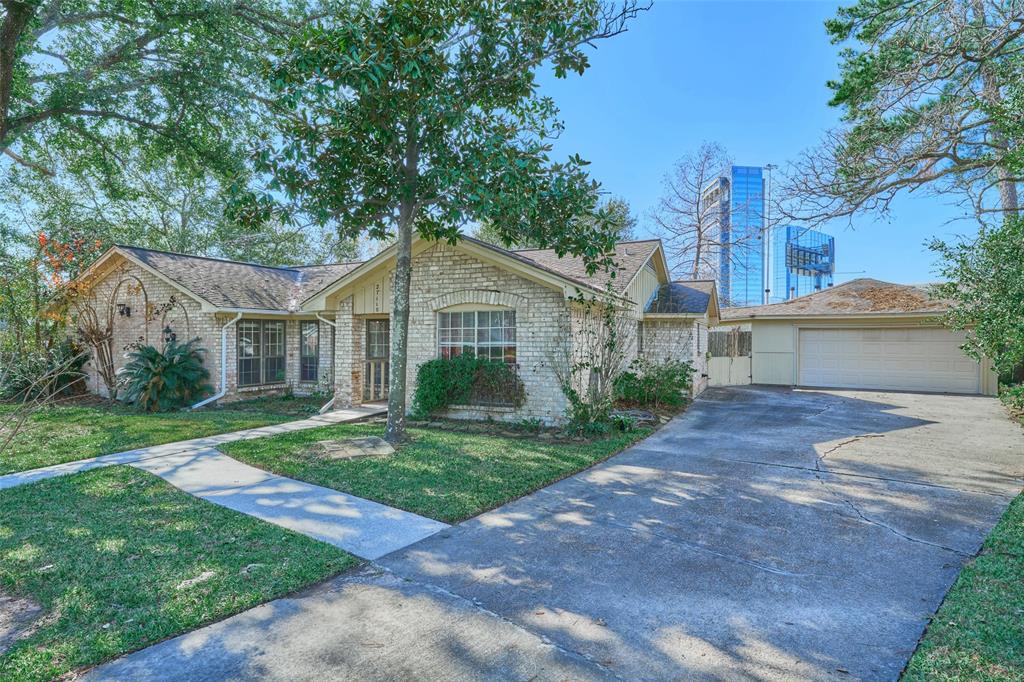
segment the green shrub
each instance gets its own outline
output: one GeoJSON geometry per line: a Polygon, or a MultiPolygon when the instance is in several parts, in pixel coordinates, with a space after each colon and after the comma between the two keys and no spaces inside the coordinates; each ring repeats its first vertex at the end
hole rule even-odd
{"type": "Polygon", "coordinates": [[[152,346],[144,346],[132,352],[128,363],[120,372],[124,387],[123,399],[145,411],[168,411],[193,404],[213,390],[207,382],[210,373],[203,365],[202,355],[205,351],[195,346],[199,339],[194,339],[182,345],[174,341],[169,341],[162,352],[152,346]]]}
{"type": "Polygon", "coordinates": [[[67,338],[48,352],[19,353],[0,357],[0,401],[20,401],[72,395],[84,392],[86,388],[85,379],[82,368],[88,359],[88,354],[82,346],[67,338]]]}
{"type": "Polygon", "coordinates": [[[616,400],[620,403],[633,406],[655,408],[664,406],[675,407],[681,406],[687,401],[692,382],[693,368],[689,362],[667,361],[659,364],[642,357],[632,362],[628,370],[615,379],[616,400]]]}
{"type": "Polygon", "coordinates": [[[1013,385],[1000,387],[1000,396],[1003,402],[1013,410],[1019,412],[1024,412],[1024,383],[1013,385]]]}
{"type": "Polygon", "coordinates": [[[412,413],[417,418],[426,418],[452,405],[466,404],[479,405],[497,405],[519,407],[525,402],[525,388],[514,368],[502,362],[473,356],[469,354],[464,354],[448,359],[440,358],[423,363],[418,369],[416,390],[413,398],[412,413]]]}

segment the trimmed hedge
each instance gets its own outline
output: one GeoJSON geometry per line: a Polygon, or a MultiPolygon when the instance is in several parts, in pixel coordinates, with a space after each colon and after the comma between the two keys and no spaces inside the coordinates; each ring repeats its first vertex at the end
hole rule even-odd
{"type": "Polygon", "coordinates": [[[449,359],[440,358],[423,363],[418,369],[416,390],[413,398],[412,413],[416,418],[426,418],[453,405],[469,404],[474,405],[497,405],[519,407],[525,402],[525,388],[514,368],[502,362],[473,356],[469,354],[463,354],[449,359]]]}
{"type": "Polygon", "coordinates": [[[688,399],[692,382],[693,368],[691,364],[686,362],[670,361],[655,363],[645,358],[639,358],[631,363],[629,370],[621,374],[615,381],[615,392],[617,402],[640,407],[655,407],[665,406],[678,407],[685,404],[688,399]]]}

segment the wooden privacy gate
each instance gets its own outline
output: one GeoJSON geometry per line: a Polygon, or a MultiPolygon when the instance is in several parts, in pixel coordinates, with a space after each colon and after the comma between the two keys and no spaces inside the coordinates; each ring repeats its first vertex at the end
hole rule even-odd
{"type": "Polygon", "coordinates": [[[368,319],[365,323],[366,330],[364,351],[365,355],[363,378],[363,400],[368,402],[386,400],[388,396],[389,352],[390,348],[389,319],[368,319]]]}
{"type": "Polygon", "coordinates": [[[709,348],[708,373],[710,386],[742,385],[751,383],[751,365],[752,333],[735,328],[725,331],[714,331],[709,333],[709,348]]]}

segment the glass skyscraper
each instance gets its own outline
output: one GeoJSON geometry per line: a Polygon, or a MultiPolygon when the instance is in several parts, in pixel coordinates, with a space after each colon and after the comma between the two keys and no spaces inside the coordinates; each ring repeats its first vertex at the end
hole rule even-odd
{"type": "Polygon", "coordinates": [[[769,301],[773,303],[785,301],[832,286],[835,272],[835,238],[827,234],[793,225],[773,227],[771,242],[771,281],[769,301]]]}
{"type": "Polygon", "coordinates": [[[765,208],[765,186],[763,169],[759,167],[732,166],[704,190],[704,202],[715,224],[714,237],[717,266],[716,283],[720,300],[727,306],[742,306],[759,305],[765,302],[766,274],[765,246],[763,237],[765,208]]]}

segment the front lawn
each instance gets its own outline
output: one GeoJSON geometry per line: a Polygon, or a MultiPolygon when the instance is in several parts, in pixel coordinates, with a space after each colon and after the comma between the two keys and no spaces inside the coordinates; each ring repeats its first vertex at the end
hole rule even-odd
{"type": "Polygon", "coordinates": [[[1024,495],[1020,495],[1012,503],[1000,521],[986,540],[979,556],[965,566],[928,628],[903,677],[907,681],[928,680],[966,681],[985,680],[1024,680],[1024,495]]]}
{"type": "Polygon", "coordinates": [[[275,598],[354,566],[358,560],[334,547],[189,496],[149,474],[127,467],[112,467],[0,491],[0,594],[30,600],[42,607],[41,616],[27,627],[31,633],[0,654],[0,680],[45,680],[115,657],[275,598]]]}
{"type": "Polygon", "coordinates": [[[531,492],[607,458],[650,433],[649,428],[615,434],[603,439],[587,442],[547,442],[525,432],[519,437],[478,433],[461,433],[443,428],[414,428],[409,431],[411,440],[391,456],[353,460],[335,460],[318,455],[311,446],[322,440],[383,435],[383,426],[374,424],[346,424],[226,444],[221,449],[230,456],[268,471],[335,489],[449,523],[461,521],[531,492]]]}
{"type": "MultiPolygon", "coordinates": [[[[120,404],[95,399],[64,405],[46,407],[32,415],[17,433],[9,446],[0,453],[0,474],[15,472],[143,447],[240,430],[304,418],[316,413],[316,405],[325,401],[323,397],[315,399],[301,398],[266,398],[228,404],[224,407],[205,408],[194,412],[185,411],[155,414],[146,414],[120,404]]],[[[0,430],[4,421],[4,414],[10,414],[17,406],[0,404],[0,430]]],[[[0,444],[6,439],[0,431],[0,444]]]]}

